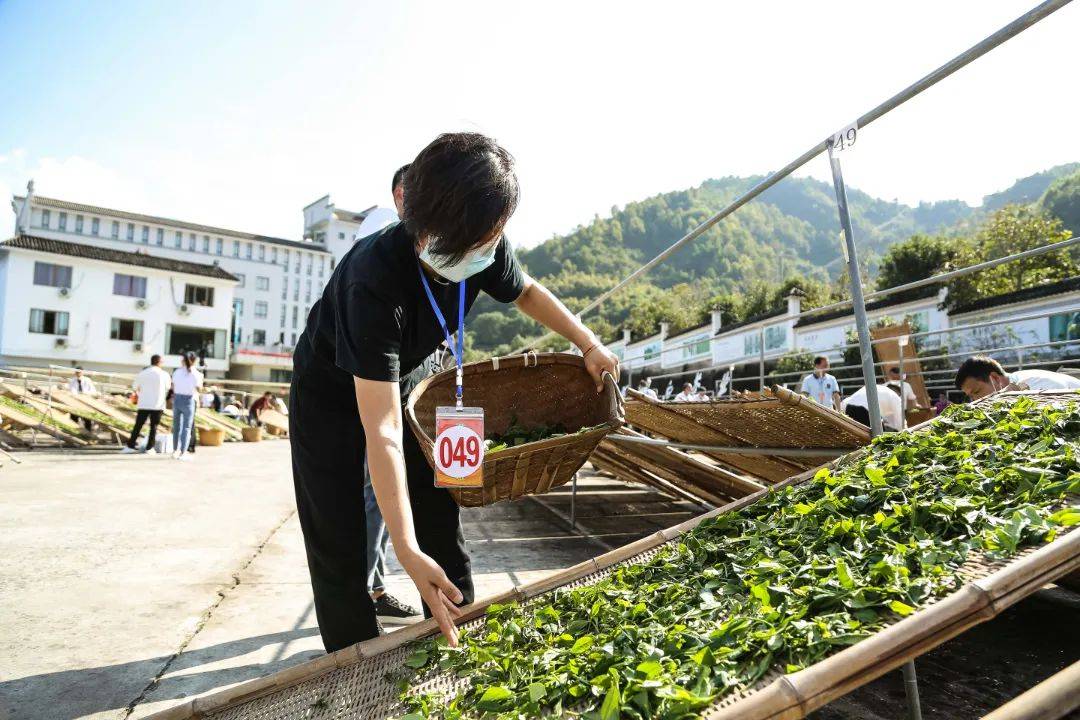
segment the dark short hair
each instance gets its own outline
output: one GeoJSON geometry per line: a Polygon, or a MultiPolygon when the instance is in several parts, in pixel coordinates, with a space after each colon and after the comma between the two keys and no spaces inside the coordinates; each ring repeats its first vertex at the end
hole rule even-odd
{"type": "Polygon", "coordinates": [[[153,354],[150,359],[150,365],[158,365],[162,359],[160,354],[153,354]]]}
{"type": "Polygon", "coordinates": [[[894,373],[899,375],[900,371],[899,367],[893,366],[888,368],[888,373],[892,374],[894,373]]]}
{"type": "Polygon", "coordinates": [[[962,362],[955,377],[955,385],[957,389],[962,389],[963,384],[969,379],[973,378],[985,382],[989,381],[991,372],[1004,376],[1006,374],[999,362],[987,356],[972,356],[962,362]]]}
{"type": "Polygon", "coordinates": [[[78,371],[82,371],[83,369],[81,365],[79,366],[75,366],[75,368],[74,369],[78,371]]]}
{"type": "Polygon", "coordinates": [[[817,366],[824,362],[825,362],[829,359],[823,355],[819,355],[814,358],[813,363],[814,366],[817,366]]]}
{"type": "Polygon", "coordinates": [[[887,384],[886,387],[897,395],[903,397],[899,386],[891,384],[887,384]]]}
{"type": "Polygon", "coordinates": [[[393,175],[391,189],[393,193],[402,183],[404,176],[410,166],[409,162],[399,168],[393,175]]]}
{"type": "Polygon", "coordinates": [[[447,258],[451,262],[458,262],[472,249],[488,239],[492,231],[507,220],[515,211],[519,196],[519,186],[512,156],[492,139],[478,133],[447,133],[439,136],[420,152],[405,173],[404,184],[407,189],[402,220],[409,232],[418,238],[428,236],[430,253],[447,258]]]}

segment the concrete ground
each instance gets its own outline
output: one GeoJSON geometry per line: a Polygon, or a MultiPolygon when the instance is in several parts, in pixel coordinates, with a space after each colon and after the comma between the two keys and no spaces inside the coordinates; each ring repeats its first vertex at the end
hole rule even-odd
{"type": "MultiPolygon", "coordinates": [[[[25,453],[22,466],[5,462],[0,474],[0,720],[141,717],[190,697],[279,670],[321,654],[291,483],[287,442],[201,447],[193,463],[108,453],[25,453]]],[[[695,515],[702,508],[613,480],[590,476],[582,481],[577,503],[579,526],[590,538],[571,531],[568,487],[539,498],[465,511],[465,528],[474,560],[478,598],[533,580],[695,515]]],[[[1041,593],[918,660],[925,718],[974,719],[1080,657],[1080,602],[1075,595],[1056,590],[1041,593]]],[[[881,720],[904,717],[903,688],[895,671],[815,714],[821,720],[881,720]]],[[[416,605],[418,599],[407,578],[391,558],[390,590],[416,605]]]]}
{"type": "MultiPolygon", "coordinates": [[[[153,456],[124,456],[113,453],[23,453],[23,465],[4,463],[0,475],[0,719],[141,717],[191,696],[263,675],[322,654],[292,490],[287,441],[200,448],[190,464],[153,456]]],[[[581,527],[593,535],[587,539],[569,529],[570,498],[566,492],[465,512],[465,530],[473,556],[478,598],[527,583],[697,514],[702,508],[613,480],[584,479],[577,498],[581,527]]],[[[391,557],[390,591],[417,605],[419,596],[391,557]]]]}

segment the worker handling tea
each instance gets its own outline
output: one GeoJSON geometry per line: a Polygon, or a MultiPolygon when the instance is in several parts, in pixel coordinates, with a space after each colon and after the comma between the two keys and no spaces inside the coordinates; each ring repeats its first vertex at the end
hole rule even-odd
{"type": "Polygon", "coordinates": [[[398,559],[418,589],[428,616],[433,616],[449,642],[456,645],[458,606],[473,601],[473,583],[457,506],[447,490],[435,487],[433,473],[413,433],[403,427],[402,404],[413,387],[435,369],[432,357],[445,339],[461,364],[462,350],[454,335],[481,290],[499,302],[514,303],[521,311],[578,346],[600,393],[605,370],[618,378],[618,359],[547,290],[523,273],[502,230],[517,206],[519,187],[510,154],[491,139],[476,133],[442,134],[418,154],[405,175],[403,220],[357,242],[332,273],[320,299],[313,305],[295,351],[289,420],[294,482],[320,631],[327,652],[376,636],[380,630],[366,582],[364,463],[366,450],[374,490],[398,559]]]}

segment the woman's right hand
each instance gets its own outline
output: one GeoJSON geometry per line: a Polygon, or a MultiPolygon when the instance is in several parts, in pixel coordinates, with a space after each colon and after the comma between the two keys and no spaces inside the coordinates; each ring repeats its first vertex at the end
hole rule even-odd
{"type": "Polygon", "coordinates": [[[463,596],[460,590],[450,582],[442,568],[429,556],[417,549],[409,549],[403,554],[398,552],[398,560],[412,580],[450,646],[457,647],[458,635],[454,620],[462,615],[462,611],[454,604],[462,602],[463,596]]]}

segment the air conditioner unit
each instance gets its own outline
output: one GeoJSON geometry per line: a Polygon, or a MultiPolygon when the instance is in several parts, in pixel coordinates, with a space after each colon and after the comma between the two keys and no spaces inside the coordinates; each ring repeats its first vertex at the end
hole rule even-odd
{"type": "Polygon", "coordinates": [[[143,342],[134,342],[132,345],[133,352],[142,352],[143,348],[143,342]]]}
{"type": "Polygon", "coordinates": [[[55,340],[55,347],[60,348],[66,348],[68,344],[67,338],[61,337],[56,337],[55,340]]]}
{"type": "Polygon", "coordinates": [[[182,315],[186,315],[190,314],[190,307],[186,304],[181,304],[179,307],[179,313],[182,315]]]}
{"type": "Polygon", "coordinates": [[[61,287],[58,292],[60,297],[65,298],[69,297],[71,294],[71,289],[67,287],[61,287]]]}
{"type": "Polygon", "coordinates": [[[148,306],[148,302],[144,299],[137,299],[135,302],[136,309],[141,310],[145,310],[148,306]]]}

